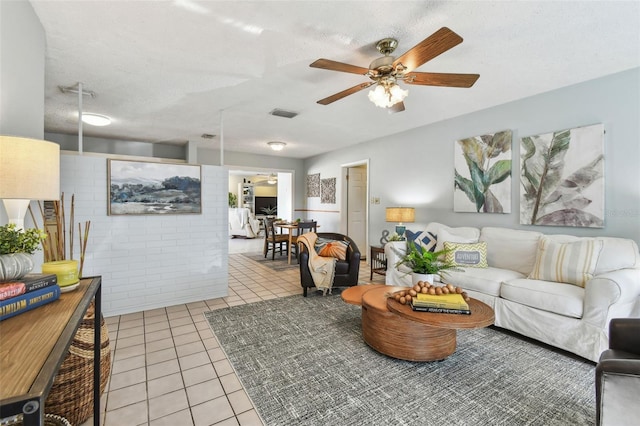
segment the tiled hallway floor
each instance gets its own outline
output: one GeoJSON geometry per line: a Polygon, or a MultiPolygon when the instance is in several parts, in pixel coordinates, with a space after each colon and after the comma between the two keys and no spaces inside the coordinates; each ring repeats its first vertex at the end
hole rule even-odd
{"type": "MultiPolygon", "coordinates": [[[[107,318],[112,355],[112,369],[110,379],[101,401],[103,412],[102,424],[106,426],[169,425],[175,426],[234,425],[259,425],[263,424],[204,317],[203,312],[226,307],[293,295],[303,296],[299,281],[299,271],[296,267],[280,273],[250,260],[240,254],[242,243],[235,243],[229,258],[229,296],[221,298],[107,318]]],[[[369,282],[370,270],[363,260],[360,272],[360,282],[369,282]]],[[[260,240],[246,243],[247,251],[254,251],[260,240]]],[[[384,276],[374,275],[373,283],[384,283],[384,276]]],[[[81,426],[93,425],[91,419],[81,426]]]]}

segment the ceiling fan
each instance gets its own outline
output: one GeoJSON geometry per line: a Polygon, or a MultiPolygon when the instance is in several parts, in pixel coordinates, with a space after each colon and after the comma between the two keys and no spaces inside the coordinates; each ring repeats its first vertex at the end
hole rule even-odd
{"type": "Polygon", "coordinates": [[[266,183],[266,184],[273,185],[277,183],[277,174],[275,173],[270,173],[269,175],[261,174],[259,174],[253,177],[252,182],[257,185],[262,185],[266,183]]]}
{"type": "Polygon", "coordinates": [[[443,27],[397,58],[389,55],[397,48],[398,41],[393,38],[386,38],[379,41],[376,45],[377,49],[383,56],[375,60],[366,68],[325,59],[319,59],[309,65],[311,67],[364,75],[373,80],[355,86],[320,100],[316,103],[327,105],[376,84],[376,88],[369,93],[369,99],[378,106],[390,109],[395,112],[399,112],[405,109],[403,101],[409,92],[400,87],[397,82],[402,80],[405,84],[467,88],[472,86],[479,77],[479,74],[430,73],[412,71],[425,63],[461,43],[464,39],[447,27],[443,27]]]}

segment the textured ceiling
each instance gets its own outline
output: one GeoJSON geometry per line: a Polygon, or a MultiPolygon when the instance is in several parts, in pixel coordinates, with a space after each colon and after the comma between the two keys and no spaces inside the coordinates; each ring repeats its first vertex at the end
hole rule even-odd
{"type": "Polygon", "coordinates": [[[79,82],[98,95],[94,98],[85,97],[83,110],[112,116],[113,124],[107,127],[84,126],[84,135],[130,140],[172,143],[198,142],[201,146],[219,147],[222,122],[226,150],[303,158],[609,74],[640,66],[640,2],[561,1],[441,1],[437,2],[319,1],[42,1],[30,1],[45,28],[47,48],[46,59],[45,131],[77,134],[77,95],[62,93],[57,86],[70,86],[79,82]],[[420,72],[480,73],[479,81],[470,89],[409,86],[405,112],[392,114],[371,104],[365,90],[324,107],[317,100],[369,80],[363,76],[311,68],[309,64],[320,57],[365,67],[379,55],[374,44],[383,37],[397,37],[399,45],[395,53],[397,57],[445,25],[463,37],[464,42],[418,68],[420,72]],[[276,107],[300,113],[292,120],[267,114],[276,107]],[[285,141],[288,145],[280,154],[270,151],[265,142],[273,140],[285,141]],[[216,134],[215,139],[201,139],[203,133],[216,134]]]}

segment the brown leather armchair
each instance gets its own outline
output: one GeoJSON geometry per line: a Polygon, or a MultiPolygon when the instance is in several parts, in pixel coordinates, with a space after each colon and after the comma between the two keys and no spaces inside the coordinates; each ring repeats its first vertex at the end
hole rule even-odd
{"type": "MultiPolygon", "coordinates": [[[[355,242],[349,237],[345,235],[337,233],[317,233],[318,238],[322,238],[336,240],[343,240],[349,242],[346,255],[346,260],[337,260],[336,265],[333,287],[345,287],[354,286],[358,284],[359,271],[361,254],[355,242]]],[[[300,266],[301,285],[303,288],[303,296],[307,297],[307,289],[315,286],[308,266],[309,254],[305,245],[300,243],[299,267],[300,266]]]]}
{"type": "Polygon", "coordinates": [[[603,352],[596,367],[596,419],[597,425],[607,426],[612,425],[616,426],[637,424],[640,413],[640,405],[637,398],[640,393],[640,318],[619,318],[610,320],[609,331],[609,349],[603,352]]]}

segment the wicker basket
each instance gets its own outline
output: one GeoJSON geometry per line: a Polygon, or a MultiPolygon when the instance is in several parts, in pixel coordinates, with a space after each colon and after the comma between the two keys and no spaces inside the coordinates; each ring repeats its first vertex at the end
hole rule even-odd
{"type": "MultiPolygon", "coordinates": [[[[72,426],[66,418],[56,415],[48,413],[44,415],[44,426],[72,426]]],[[[0,426],[23,426],[23,415],[21,414],[9,419],[4,419],[0,421],[0,426]]]]}
{"type": "MultiPolygon", "coordinates": [[[[72,425],[80,425],[93,415],[93,383],[94,339],[94,307],[93,302],[88,309],[77,331],[68,353],[59,370],[45,404],[46,412],[65,417],[72,425]]],[[[100,395],[102,395],[109,377],[111,361],[108,332],[104,319],[101,317],[101,327],[100,334],[101,338],[100,381],[100,395]]]]}

